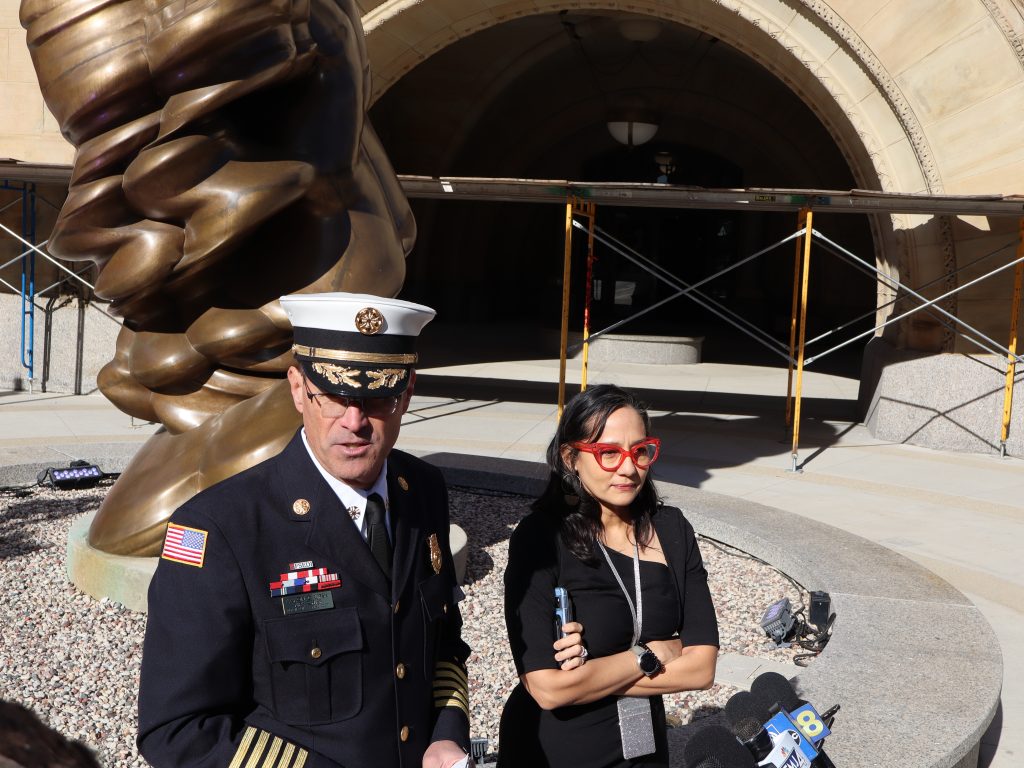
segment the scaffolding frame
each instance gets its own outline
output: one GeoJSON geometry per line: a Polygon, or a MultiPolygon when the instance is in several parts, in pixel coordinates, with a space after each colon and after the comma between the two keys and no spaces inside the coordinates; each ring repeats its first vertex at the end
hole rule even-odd
{"type": "Polygon", "coordinates": [[[37,213],[40,202],[58,211],[59,207],[37,192],[37,181],[62,181],[62,167],[18,165],[11,178],[0,180],[0,190],[17,192],[19,197],[0,207],[0,214],[21,203],[21,229],[20,233],[0,222],[0,232],[18,242],[22,248],[20,253],[0,264],[0,271],[16,263],[20,263],[20,284],[16,286],[0,277],[0,284],[20,296],[20,360],[31,390],[36,379],[36,352],[35,347],[36,311],[44,314],[44,342],[41,389],[45,393],[50,364],[50,344],[53,312],[65,304],[58,306],[59,293],[50,293],[69,283],[76,286],[78,302],[78,328],[76,340],[75,394],[81,394],[84,345],[84,310],[88,305],[119,324],[119,320],[90,302],[89,297],[95,287],[83,277],[90,267],[86,266],[77,271],[69,268],[44,250],[48,240],[37,242],[37,213]],[[41,257],[63,274],[59,279],[39,289],[36,283],[37,257],[41,257]],[[39,302],[46,297],[45,305],[39,302]]]}
{"type": "MultiPolygon", "coordinates": [[[[788,240],[795,240],[793,295],[788,353],[781,352],[788,365],[785,425],[793,427],[792,471],[798,471],[799,426],[804,366],[917,311],[926,311],[946,327],[991,354],[1006,354],[1007,364],[1000,451],[1004,457],[1012,411],[1012,393],[1016,361],[1017,325],[1024,272],[1024,197],[1016,195],[938,195],[893,193],[856,189],[847,191],[767,188],[713,189],[644,183],[601,183],[497,178],[400,176],[401,185],[409,198],[566,204],[565,249],[566,262],[563,268],[563,318],[560,359],[559,418],[564,404],[567,343],[571,241],[573,228],[587,230],[589,243],[594,239],[609,244],[594,224],[597,204],[630,207],[798,212],[798,232],[744,260],[752,260],[788,240]],[[832,213],[1007,216],[1019,217],[1021,224],[1017,261],[1002,266],[929,302],[918,293],[938,281],[931,281],[915,291],[812,229],[814,210],[832,213]],[[897,297],[867,315],[856,318],[807,342],[806,335],[811,248],[814,240],[831,252],[868,271],[897,290],[897,297]],[[1015,282],[1009,343],[1005,348],[938,306],[937,302],[1016,264],[1015,282]],[[814,357],[806,358],[806,347],[895,303],[916,297],[920,305],[814,357]],[[580,209],[584,201],[591,204],[588,226],[572,220],[573,208],[580,209]],[[962,327],[981,338],[964,333],[962,327]]],[[[590,335],[589,326],[590,267],[593,258],[592,243],[588,248],[587,305],[585,311],[582,386],[586,387],[588,342],[638,315],[590,335]]],[[[690,286],[672,276],[659,276],[664,282],[675,281],[677,292],[645,311],[684,295],[696,301],[708,299],[695,290],[738,264],[690,286]]],[[[765,340],[749,330],[751,323],[705,306],[763,345],[765,340]]],[[[613,249],[655,274],[647,265],[652,263],[621,243],[613,249]]],[[[768,348],[780,353],[769,341],[768,348]]]]}
{"type": "MultiPolygon", "coordinates": [[[[813,227],[814,207],[804,198],[798,212],[798,229],[792,234],[692,284],[687,283],[595,227],[596,204],[590,201],[586,226],[572,215],[586,204],[574,195],[568,195],[566,204],[565,261],[563,268],[563,317],[561,342],[558,414],[560,418],[564,405],[565,375],[568,346],[568,320],[570,289],[572,240],[572,229],[587,231],[588,253],[581,381],[581,392],[587,385],[588,348],[590,341],[677,298],[685,296],[728,321],[753,340],[778,352],[767,336],[724,306],[714,308],[697,288],[795,239],[794,271],[788,355],[784,354],[788,365],[785,423],[792,431],[790,472],[800,472],[799,447],[804,368],[812,363],[917,312],[940,313],[940,322],[956,334],[988,353],[1007,357],[1003,405],[1001,417],[1000,455],[1005,457],[1011,419],[1016,362],[1024,360],[1016,353],[1017,326],[1024,275],[1024,220],[1015,198],[1010,209],[1001,206],[994,215],[1020,215],[1017,253],[1014,259],[931,299],[914,289],[830,239],[813,227]],[[825,251],[836,256],[894,289],[897,295],[893,302],[915,300],[918,304],[814,356],[807,356],[806,326],[812,246],[815,242],[825,251]],[[677,288],[675,293],[593,334],[589,330],[589,303],[592,292],[591,269],[595,239],[636,264],[659,280],[677,288]],[[1016,268],[1008,344],[1004,346],[939,306],[939,302],[1011,268],[1016,268]]],[[[820,341],[852,324],[854,320],[818,336],[813,341],[820,341]]],[[[1005,250],[1011,243],[989,255],[1005,250]]],[[[843,210],[852,212],[853,204],[843,210]]],[[[983,202],[996,202],[995,197],[983,202]]]]}
{"type": "MultiPolygon", "coordinates": [[[[1024,197],[996,195],[955,196],[890,193],[855,189],[847,191],[767,188],[713,189],[642,183],[592,183],[557,180],[508,179],[398,175],[402,189],[409,198],[559,203],[566,207],[558,414],[560,418],[564,404],[573,229],[584,229],[588,235],[581,385],[586,388],[590,342],[613,327],[590,334],[590,306],[595,242],[602,242],[676,289],[676,293],[644,311],[650,311],[668,301],[685,295],[787,360],[786,424],[793,426],[792,470],[798,471],[799,430],[803,367],[914,312],[927,311],[946,327],[987,352],[1007,357],[1000,451],[1005,456],[1013,403],[1013,388],[1017,361],[1017,329],[1024,275],[1024,197]],[[937,281],[912,289],[812,229],[814,210],[840,213],[1014,216],[1020,220],[1016,259],[930,301],[919,294],[937,281]],[[614,239],[596,227],[597,204],[635,207],[798,212],[798,229],[794,234],[696,283],[687,284],[626,245],[610,246],[614,239]],[[812,241],[897,290],[896,298],[873,311],[914,298],[920,305],[818,355],[807,357],[805,348],[865,318],[865,314],[809,341],[805,340],[812,241]],[[793,296],[788,349],[725,306],[697,290],[705,283],[791,240],[795,241],[793,296]],[[1015,267],[1009,338],[1004,347],[937,305],[939,301],[1011,267],[1015,267]],[[576,217],[587,220],[585,227],[576,217]]],[[[0,279],[1,283],[22,296],[22,364],[34,379],[34,313],[37,308],[51,316],[53,299],[41,308],[36,300],[66,281],[76,281],[91,291],[95,288],[78,273],[60,263],[35,243],[35,209],[37,198],[35,183],[69,183],[71,166],[13,162],[0,163],[0,186],[22,192],[23,223],[21,235],[1,224],[0,229],[27,247],[0,269],[20,259],[22,264],[22,285],[18,288],[0,279]],[[67,275],[39,292],[35,290],[35,256],[39,254],[67,275]]],[[[121,321],[93,304],[88,303],[116,323],[121,321]]],[[[81,295],[78,346],[82,345],[81,295]]],[[[1004,250],[1000,249],[971,264],[1004,250]]]]}

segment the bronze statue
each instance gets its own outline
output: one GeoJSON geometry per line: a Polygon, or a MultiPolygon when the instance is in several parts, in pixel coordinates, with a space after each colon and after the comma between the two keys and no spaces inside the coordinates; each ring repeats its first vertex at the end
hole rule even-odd
{"type": "Polygon", "coordinates": [[[77,152],[69,193],[47,247],[54,256],[97,265],[96,291],[124,320],[114,358],[99,374],[99,389],[125,413],[164,425],[143,447],[110,492],[91,526],[90,544],[111,554],[158,555],[167,517],[195,492],[279,452],[300,423],[282,376],[291,361],[291,329],[276,297],[291,292],[344,290],[394,296],[404,280],[404,261],[415,239],[415,224],[396,177],[366,117],[369,71],[359,12],[352,0],[128,0],[114,4],[93,0],[22,0],[21,18],[44,98],[77,152]]]}

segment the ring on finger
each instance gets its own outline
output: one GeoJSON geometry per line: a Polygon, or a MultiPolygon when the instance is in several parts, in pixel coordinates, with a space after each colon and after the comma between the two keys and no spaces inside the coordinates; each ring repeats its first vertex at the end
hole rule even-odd
{"type": "Polygon", "coordinates": [[[587,648],[583,646],[579,657],[581,661],[585,661],[589,657],[589,652],[587,648]]]}

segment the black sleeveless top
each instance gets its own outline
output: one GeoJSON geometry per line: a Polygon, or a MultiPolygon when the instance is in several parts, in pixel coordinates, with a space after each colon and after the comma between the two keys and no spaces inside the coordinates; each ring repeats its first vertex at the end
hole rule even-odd
{"type": "MultiPolygon", "coordinates": [[[[553,521],[537,511],[522,520],[510,540],[509,561],[505,575],[505,616],[514,661],[519,675],[539,669],[559,669],[554,659],[553,587],[564,586],[570,594],[577,619],[583,624],[587,648],[592,658],[615,654],[630,648],[633,629],[629,608],[619,585],[597,546],[593,564],[578,561],[563,544],[553,521]]],[[[663,703],[660,696],[651,696],[658,752],[628,762],[622,756],[615,696],[590,703],[542,711],[520,683],[510,696],[502,715],[499,750],[501,767],[574,765],[583,768],[617,768],[621,766],[668,766],[663,703]]],[[[646,561],[639,563],[644,610],[641,641],[669,639],[678,633],[686,645],[718,645],[718,630],[703,564],[693,531],[678,509],[663,506],[654,516],[668,565],[646,561]],[[682,536],[675,541],[661,530],[667,525],[680,525],[682,536]]],[[[635,593],[632,557],[608,550],[630,596],[635,593]]]]}

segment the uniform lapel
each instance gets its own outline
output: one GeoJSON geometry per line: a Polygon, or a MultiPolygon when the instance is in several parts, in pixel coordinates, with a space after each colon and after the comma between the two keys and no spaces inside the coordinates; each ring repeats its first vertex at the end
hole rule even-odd
{"type": "Polygon", "coordinates": [[[346,578],[354,579],[390,600],[391,596],[386,579],[368,547],[335,493],[326,482],[313,462],[301,440],[301,436],[297,436],[286,450],[290,451],[286,481],[288,487],[296,489],[309,501],[309,509],[305,517],[309,522],[306,544],[336,566],[344,584],[346,578]]]}
{"type": "Polygon", "coordinates": [[[412,572],[412,567],[416,559],[416,549],[421,539],[420,520],[411,497],[415,490],[402,472],[401,462],[395,461],[393,453],[388,463],[388,479],[389,507],[394,543],[394,554],[393,571],[395,596],[400,595],[412,572]]]}

